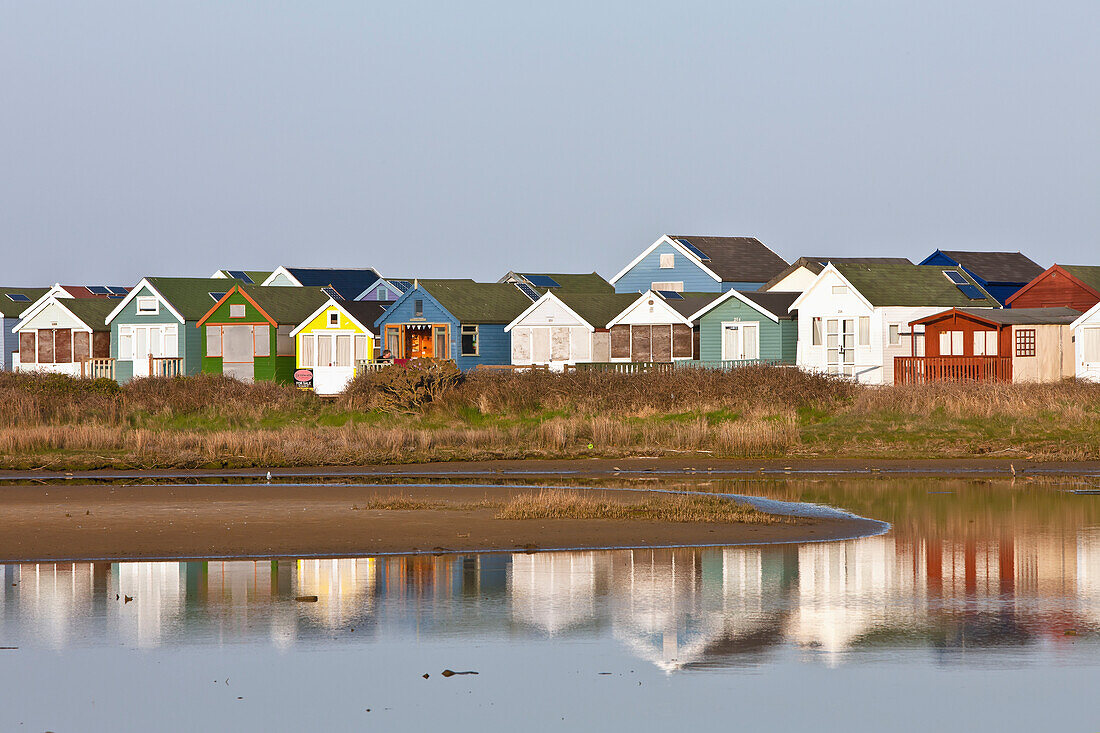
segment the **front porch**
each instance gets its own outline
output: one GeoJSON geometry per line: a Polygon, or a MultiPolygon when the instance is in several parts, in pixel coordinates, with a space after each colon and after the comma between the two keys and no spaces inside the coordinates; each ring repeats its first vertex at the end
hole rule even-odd
{"type": "Polygon", "coordinates": [[[961,381],[1012,382],[1012,358],[1007,356],[897,356],[894,362],[894,383],[899,385],[906,384],[923,384],[932,382],[961,381]]]}

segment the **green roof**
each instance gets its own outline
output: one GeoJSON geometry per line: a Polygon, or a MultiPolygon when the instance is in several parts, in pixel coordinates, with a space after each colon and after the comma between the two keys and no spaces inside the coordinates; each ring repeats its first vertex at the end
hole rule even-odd
{"type": "Polygon", "coordinates": [[[120,301],[116,299],[98,298],[55,298],[56,301],[70,311],[94,331],[102,331],[109,330],[105,322],[108,315],[116,308],[120,301]]]}
{"type": "Polygon", "coordinates": [[[187,321],[198,321],[217,303],[211,296],[211,292],[225,292],[238,282],[237,280],[224,280],[225,284],[220,284],[223,279],[163,277],[147,277],[148,281],[156,291],[160,293],[187,321]]]}
{"type": "Polygon", "coordinates": [[[581,292],[561,292],[555,288],[552,293],[597,330],[606,328],[608,323],[640,297],[636,294],[628,294],[581,292]]]}
{"type": "Polygon", "coordinates": [[[513,283],[479,283],[469,279],[420,279],[417,284],[434,298],[459,321],[465,323],[509,323],[530,306],[532,301],[520,292],[513,283]]]}
{"type": "Polygon", "coordinates": [[[541,292],[551,290],[557,293],[564,291],[581,292],[594,292],[613,293],[615,288],[597,273],[526,273],[517,273],[524,277],[528,277],[541,275],[549,277],[560,284],[561,288],[536,288],[541,292]]]}
{"type": "Polygon", "coordinates": [[[834,262],[833,266],[854,288],[874,306],[902,306],[917,307],[921,306],[966,307],[1000,307],[996,300],[986,297],[974,300],[967,297],[944,275],[944,271],[957,271],[971,285],[977,286],[976,282],[959,267],[926,266],[907,264],[867,264],[834,262]]]}
{"type": "MultiPolygon", "coordinates": [[[[242,272],[250,278],[255,285],[260,285],[269,277],[270,277],[273,271],[259,271],[245,270],[239,271],[235,270],[232,272],[242,272]]],[[[226,270],[218,270],[227,277],[223,278],[209,278],[212,279],[225,279],[236,280],[228,275],[230,271],[226,270]]]]}
{"type": "Polygon", "coordinates": [[[38,288],[6,287],[0,286],[0,316],[11,318],[20,316],[24,310],[48,292],[50,288],[38,288]],[[28,302],[13,301],[7,294],[17,294],[28,297],[28,302]]]}
{"type": "Polygon", "coordinates": [[[1078,265],[1062,265],[1061,268],[1083,282],[1087,285],[1095,290],[1100,291],[1100,266],[1078,265]]]}
{"type": "Polygon", "coordinates": [[[255,301],[265,312],[279,324],[297,326],[330,299],[320,288],[310,287],[290,287],[247,285],[237,283],[239,288],[255,301]]]}

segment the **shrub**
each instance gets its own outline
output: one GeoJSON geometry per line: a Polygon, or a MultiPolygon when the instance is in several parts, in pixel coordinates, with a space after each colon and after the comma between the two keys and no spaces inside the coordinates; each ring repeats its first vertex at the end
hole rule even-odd
{"type": "Polygon", "coordinates": [[[378,371],[369,373],[355,380],[345,392],[347,400],[360,402],[355,405],[358,409],[379,409],[387,412],[412,414],[420,411],[427,405],[437,402],[463,381],[463,375],[453,362],[431,359],[416,359],[403,364],[389,365],[378,371]]]}

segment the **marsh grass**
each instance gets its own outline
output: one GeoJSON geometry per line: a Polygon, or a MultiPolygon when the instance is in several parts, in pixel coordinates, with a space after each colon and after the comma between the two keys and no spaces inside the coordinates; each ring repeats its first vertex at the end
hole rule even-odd
{"type": "Polygon", "coordinates": [[[863,387],[831,377],[772,367],[754,367],[725,372],[687,369],[653,374],[474,372],[414,414],[396,414],[372,407],[372,383],[354,381],[347,394],[332,401],[272,382],[248,385],[220,376],[133,380],[125,385],[51,375],[0,373],[0,468],[161,467],[165,468],[326,465],[452,460],[690,455],[722,457],[953,457],[994,456],[1067,460],[1100,459],[1100,385],[1070,382],[1043,385],[954,383],[906,387],[863,387]]]}
{"type": "Polygon", "coordinates": [[[461,511],[496,510],[495,518],[510,520],[554,519],[583,520],[621,520],[678,523],[740,523],[763,524],[787,523],[797,521],[788,517],[767,514],[722,497],[673,494],[633,496],[627,494],[615,499],[576,490],[542,490],[537,493],[522,494],[505,502],[488,500],[472,502],[451,502],[439,499],[429,500],[397,495],[370,498],[353,506],[353,510],[410,511],[461,511]]]}

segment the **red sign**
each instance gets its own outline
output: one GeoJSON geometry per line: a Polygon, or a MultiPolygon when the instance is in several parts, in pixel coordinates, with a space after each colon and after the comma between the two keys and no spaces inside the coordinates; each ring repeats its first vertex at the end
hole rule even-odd
{"type": "Polygon", "coordinates": [[[313,389],[313,374],[312,370],[306,369],[298,369],[294,374],[295,386],[301,389],[313,389]]]}

